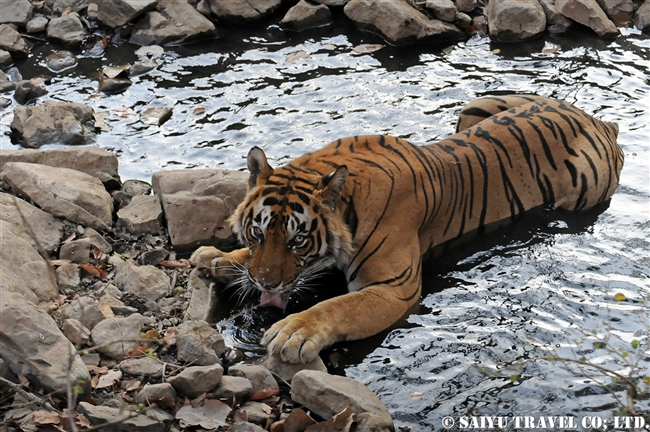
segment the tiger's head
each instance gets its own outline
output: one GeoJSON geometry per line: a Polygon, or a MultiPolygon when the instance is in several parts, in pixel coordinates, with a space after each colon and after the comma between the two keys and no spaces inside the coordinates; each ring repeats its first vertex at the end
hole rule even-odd
{"type": "Polygon", "coordinates": [[[309,281],[326,269],[336,265],[342,267],[348,263],[352,251],[350,230],[344,222],[338,205],[342,189],[348,177],[348,169],[344,164],[327,175],[311,174],[306,170],[294,171],[287,167],[274,170],[269,164],[263,151],[258,147],[253,147],[248,154],[247,163],[250,173],[247,195],[230,219],[233,231],[249,250],[250,257],[239,281],[246,291],[256,289],[261,290],[260,304],[284,308],[291,292],[304,288],[309,281]]]}

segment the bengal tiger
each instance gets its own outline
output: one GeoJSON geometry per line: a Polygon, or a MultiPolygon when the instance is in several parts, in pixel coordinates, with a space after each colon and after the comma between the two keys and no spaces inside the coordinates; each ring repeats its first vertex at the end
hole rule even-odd
{"type": "Polygon", "coordinates": [[[544,97],[511,95],[478,99],[462,109],[459,120],[460,131],[442,141],[419,147],[397,137],[382,135],[357,136],[340,139],[312,153],[301,156],[281,168],[271,168],[262,149],[253,146],[246,161],[250,172],[247,195],[229,220],[244,248],[225,253],[213,247],[200,247],[191,257],[192,264],[209,269],[213,277],[224,277],[236,270],[248,288],[260,290],[262,303],[283,307],[289,295],[325,268],[337,267],[346,274],[349,293],[323,301],[304,311],[287,316],[270,327],[261,338],[269,353],[292,363],[313,361],[323,348],[341,340],[356,340],[374,335],[398,321],[421,296],[422,255],[434,247],[494,223],[517,218],[527,210],[542,206],[582,211],[610,198],[617,186],[625,155],[616,143],[618,128],[614,123],[599,121],[569,103],[544,97]]]}

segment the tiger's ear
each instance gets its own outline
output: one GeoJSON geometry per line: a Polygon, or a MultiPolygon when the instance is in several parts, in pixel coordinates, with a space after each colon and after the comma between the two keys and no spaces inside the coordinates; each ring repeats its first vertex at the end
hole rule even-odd
{"type": "Polygon", "coordinates": [[[250,175],[248,183],[248,188],[249,190],[260,184],[264,184],[273,172],[273,168],[269,165],[265,154],[261,148],[254,146],[249,152],[247,158],[247,164],[250,175]]]}
{"type": "Polygon", "coordinates": [[[348,177],[349,173],[348,169],[346,165],[342,165],[335,171],[322,177],[315,191],[319,193],[323,204],[333,210],[336,206],[337,201],[340,197],[342,189],[348,177]]]}

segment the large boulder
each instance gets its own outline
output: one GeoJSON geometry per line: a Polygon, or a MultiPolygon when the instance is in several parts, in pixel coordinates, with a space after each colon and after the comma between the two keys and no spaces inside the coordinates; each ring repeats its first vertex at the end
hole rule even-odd
{"type": "Polygon", "coordinates": [[[144,13],[155,9],[158,2],[157,0],[103,0],[98,3],[98,12],[97,19],[109,27],[114,28],[122,26],[134,20],[144,13]]]}
{"type": "Polygon", "coordinates": [[[0,350],[2,357],[13,373],[25,375],[37,388],[42,387],[47,392],[64,393],[69,379],[75,385],[79,386],[87,394],[90,389],[90,378],[87,368],[72,345],[61,332],[53,319],[43,310],[19,294],[3,290],[0,300],[0,350]]]}
{"type": "Polygon", "coordinates": [[[386,1],[382,0],[350,0],[344,8],[344,12],[357,26],[380,34],[390,42],[396,44],[405,44],[417,42],[428,43],[439,43],[460,40],[464,38],[464,33],[453,24],[430,19],[412,6],[405,0],[386,1]]]}
{"type": "Polygon", "coordinates": [[[485,10],[486,15],[488,19],[488,29],[490,38],[494,41],[506,43],[523,41],[533,39],[540,36],[544,33],[546,26],[546,16],[542,7],[537,0],[491,0],[485,10]]]}
{"type": "Polygon", "coordinates": [[[93,141],[95,137],[94,126],[94,113],[93,109],[83,104],[51,101],[47,101],[43,104],[34,106],[19,106],[14,109],[14,117],[10,126],[13,134],[23,147],[37,148],[45,144],[62,143],[67,144],[86,144],[93,141]]]}
{"type": "Polygon", "coordinates": [[[209,0],[209,4],[212,15],[219,19],[220,22],[236,24],[259,22],[273,13],[281,6],[283,0],[209,0]]]}
{"type": "Polygon", "coordinates": [[[8,183],[18,193],[29,198],[42,209],[56,216],[102,231],[109,231],[112,224],[113,201],[100,180],[82,172],[65,168],[58,168],[35,164],[16,162],[5,163],[0,174],[0,178],[8,183]]]}
{"type": "Polygon", "coordinates": [[[180,249],[191,249],[203,245],[215,245],[225,247],[233,244],[235,240],[227,219],[246,194],[249,174],[243,172],[207,169],[203,170],[179,170],[153,173],[152,182],[154,192],[160,196],[172,245],[180,249]]]}
{"type": "Polygon", "coordinates": [[[10,26],[6,24],[0,24],[0,49],[4,50],[16,56],[25,57],[29,54],[29,48],[19,33],[10,26]]]}
{"type": "Polygon", "coordinates": [[[33,6],[29,0],[0,0],[0,24],[15,24],[24,27],[32,17],[33,13],[33,6]]]}
{"type": "Polygon", "coordinates": [[[79,15],[75,12],[53,19],[47,24],[47,37],[58,41],[67,46],[80,46],[86,36],[86,31],[82,23],[79,15]]]}
{"type": "Polygon", "coordinates": [[[625,24],[632,21],[634,10],[634,4],[632,0],[597,0],[598,3],[603,10],[612,21],[617,24],[625,24]]]}
{"type": "Polygon", "coordinates": [[[602,37],[616,37],[619,33],[614,23],[608,18],[606,14],[596,1],[592,0],[556,0],[556,6],[559,13],[583,25],[591,28],[597,34],[602,37]]]}

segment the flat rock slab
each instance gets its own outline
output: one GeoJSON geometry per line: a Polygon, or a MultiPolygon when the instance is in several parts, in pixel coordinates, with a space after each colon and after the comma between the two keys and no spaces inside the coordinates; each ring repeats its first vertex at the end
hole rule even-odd
{"type": "Polygon", "coordinates": [[[223,337],[205,321],[188,321],[176,327],[177,351],[177,357],[180,361],[200,366],[207,365],[220,364],[220,357],[225,351],[225,343],[223,337]]]}
{"type": "Polygon", "coordinates": [[[103,0],[98,3],[98,12],[97,19],[109,27],[114,28],[124,25],[135,19],[146,12],[155,9],[158,0],[103,0]]]}
{"type": "Polygon", "coordinates": [[[194,268],[190,274],[187,287],[187,291],[191,293],[190,303],[184,314],[184,320],[205,320],[209,318],[212,312],[216,307],[216,297],[214,294],[214,283],[201,277],[202,269],[194,268]]]}
{"type": "Polygon", "coordinates": [[[100,352],[113,359],[122,360],[128,356],[129,352],[141,345],[140,338],[140,332],[143,326],[144,320],[143,316],[137,313],[125,318],[112,318],[106,319],[98,323],[91,331],[91,337],[94,345],[99,347],[100,352]]]}
{"type": "Polygon", "coordinates": [[[202,245],[214,245],[224,247],[234,244],[235,240],[227,219],[246,194],[249,174],[237,171],[206,169],[204,170],[178,170],[153,173],[152,182],[154,191],[160,198],[165,215],[172,245],[180,249],[193,249],[202,245]]]}
{"type": "Polygon", "coordinates": [[[91,175],[100,179],[106,185],[113,185],[112,189],[118,189],[121,183],[118,171],[118,160],[116,155],[96,147],[73,147],[41,151],[32,149],[18,150],[0,150],[0,170],[6,162],[20,162],[33,163],[56,167],[73,169],[91,175]]]}
{"type": "Polygon", "coordinates": [[[100,430],[115,432],[131,432],[135,431],[142,432],[159,432],[165,429],[164,425],[158,421],[141,414],[135,414],[123,409],[104,406],[96,406],[86,402],[80,402],[78,406],[78,411],[86,416],[94,426],[100,426],[104,423],[109,423],[118,422],[108,427],[100,430]]]}
{"type": "Polygon", "coordinates": [[[127,206],[119,210],[117,214],[118,218],[115,225],[116,229],[122,229],[133,235],[146,234],[158,235],[162,232],[163,212],[158,196],[135,195],[127,206]]]}
{"type": "Polygon", "coordinates": [[[126,359],[119,363],[119,369],[125,374],[140,377],[162,377],[164,364],[160,361],[147,356],[143,357],[126,359]]]}
{"type": "Polygon", "coordinates": [[[124,260],[118,255],[114,255],[108,260],[116,269],[114,282],[121,291],[135,294],[149,301],[155,302],[164,296],[170,288],[170,283],[169,276],[163,271],[155,267],[148,265],[141,266],[131,259],[124,260]]]}
{"type": "Polygon", "coordinates": [[[74,145],[85,144],[94,141],[95,135],[94,121],[95,122],[93,109],[83,104],[77,103],[47,101],[41,105],[29,106],[19,106],[14,109],[14,117],[10,126],[13,134],[24,147],[31,148],[37,148],[46,144],[62,143],[74,145]]]}
{"type": "Polygon", "coordinates": [[[18,193],[29,198],[41,208],[51,214],[101,231],[109,231],[112,224],[113,201],[100,180],[82,172],[65,168],[56,168],[43,165],[17,162],[10,162],[5,164],[0,172],[0,178],[8,183],[18,193]]]}
{"type": "Polygon", "coordinates": [[[223,375],[223,367],[218,364],[203,366],[190,366],[177,375],[166,379],[174,388],[178,392],[192,399],[196,398],[214,389],[220,382],[223,375]]]}
{"type": "Polygon", "coordinates": [[[36,387],[42,386],[48,392],[54,392],[61,393],[66,391],[68,359],[72,356],[69,378],[88,393],[90,389],[90,376],[85,365],[70,342],[64,336],[53,319],[43,310],[19,294],[3,290],[0,302],[0,351],[4,360],[14,374],[24,374],[36,387]]]}

